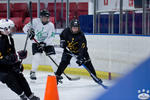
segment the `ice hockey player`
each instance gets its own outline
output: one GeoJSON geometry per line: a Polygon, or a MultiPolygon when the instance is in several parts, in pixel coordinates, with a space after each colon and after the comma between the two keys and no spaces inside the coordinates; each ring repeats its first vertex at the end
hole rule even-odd
{"type": "MultiPolygon", "coordinates": [[[[23,69],[23,67],[20,60],[25,59],[27,55],[27,51],[21,50],[17,52],[16,52],[13,38],[12,37],[12,33],[15,32],[15,27],[14,22],[8,19],[1,19],[0,22],[0,81],[5,84],[13,91],[18,95],[19,95],[21,100],[28,100],[26,99],[33,100],[39,100],[41,99],[37,97],[32,93],[30,88],[25,78],[22,73],[23,69]]],[[[1,89],[0,91],[2,92],[1,89]]]]}
{"type": "Polygon", "coordinates": [[[55,51],[53,45],[52,47],[53,43],[53,39],[55,34],[53,33],[55,32],[54,25],[53,23],[49,21],[50,14],[48,10],[44,9],[40,11],[40,18],[33,19],[32,25],[32,29],[31,27],[30,29],[31,23],[26,24],[23,29],[23,30],[25,33],[29,32],[29,37],[32,41],[32,52],[33,56],[32,61],[32,70],[30,72],[30,77],[32,80],[36,80],[36,75],[35,73],[39,65],[39,64],[41,57],[42,52],[43,54],[43,49],[46,54],[47,55],[51,55],[55,54],[55,51]],[[32,40],[34,37],[40,45],[39,45],[32,40]]]}
{"type": "MultiPolygon", "coordinates": [[[[64,50],[62,56],[61,61],[58,68],[56,72],[57,82],[62,82],[60,78],[61,75],[64,71],[68,64],[69,64],[72,57],[69,53],[72,53],[77,56],[77,60],[76,62],[80,67],[83,64],[85,64],[86,67],[90,69],[89,70],[96,76],[96,73],[94,68],[92,64],[88,53],[87,42],[83,32],[80,29],[80,24],[78,20],[77,19],[73,19],[70,24],[70,27],[64,29],[62,33],[60,35],[60,46],[65,49],[64,50]]],[[[99,78],[100,82],[102,82],[101,78],[100,80],[99,78]]]]}

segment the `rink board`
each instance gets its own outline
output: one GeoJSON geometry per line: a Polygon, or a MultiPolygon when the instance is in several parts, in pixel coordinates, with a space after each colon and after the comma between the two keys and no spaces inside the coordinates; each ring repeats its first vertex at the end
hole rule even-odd
{"type": "MultiPolygon", "coordinates": [[[[125,74],[130,70],[131,70],[136,67],[139,63],[146,59],[150,54],[150,45],[149,47],[150,42],[150,38],[149,36],[145,36],[127,35],[112,35],[98,34],[92,35],[94,34],[88,34],[84,35],[86,36],[88,44],[88,51],[93,65],[97,72],[98,71],[102,71],[105,73],[106,71],[106,76],[107,76],[109,72],[114,73],[125,74]]],[[[15,45],[17,50],[20,50],[24,48],[24,46],[26,35],[24,34],[17,34],[13,36],[15,41],[15,45]]],[[[31,64],[32,62],[32,56],[31,41],[28,41],[27,47],[28,53],[27,59],[23,60],[23,64],[31,64]]],[[[49,61],[51,60],[43,54],[41,58],[40,64],[46,66],[51,64],[53,63],[49,61]]],[[[75,62],[75,59],[74,59],[70,66],[69,64],[70,69],[79,68],[82,69],[78,71],[82,71],[83,68],[78,66],[75,62]]],[[[59,63],[62,55],[58,54],[56,61],[58,65],[59,63]],[[57,60],[58,58],[58,62],[57,60]]],[[[55,40],[58,45],[59,42],[59,35],[56,35],[56,36],[55,40]]]]}
{"type": "MultiPolygon", "coordinates": [[[[88,72],[84,69],[78,68],[74,68],[68,67],[70,68],[66,68],[65,73],[74,75],[89,76],[90,76],[88,72]]],[[[110,80],[118,77],[121,75],[114,73],[100,71],[96,71],[98,77],[104,79],[109,79],[110,80]]],[[[39,71],[43,71],[54,72],[51,66],[47,65],[40,65],[38,68],[39,71]]],[[[24,64],[24,69],[29,70],[31,70],[31,64],[24,64]]]]}

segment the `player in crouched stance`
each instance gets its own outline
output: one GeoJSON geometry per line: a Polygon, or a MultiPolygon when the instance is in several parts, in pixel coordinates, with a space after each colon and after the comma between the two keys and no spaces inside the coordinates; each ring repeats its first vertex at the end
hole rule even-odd
{"type": "Polygon", "coordinates": [[[25,59],[27,55],[27,51],[22,50],[17,52],[16,52],[13,38],[12,37],[12,33],[15,32],[14,22],[8,19],[1,19],[0,22],[0,81],[4,84],[5,84],[13,91],[18,95],[19,95],[21,100],[40,100],[40,98],[35,96],[34,95],[31,91],[30,87],[29,87],[28,83],[22,73],[23,69],[23,67],[20,60],[25,59]]]}
{"type": "MultiPolygon", "coordinates": [[[[61,61],[58,68],[56,72],[57,82],[57,83],[62,82],[61,79],[62,79],[61,74],[63,73],[67,66],[69,64],[72,57],[71,54],[75,55],[76,57],[77,55],[77,60],[76,62],[80,67],[83,63],[90,71],[90,72],[96,76],[96,73],[94,68],[92,64],[88,53],[87,42],[83,32],[80,29],[80,25],[78,20],[76,19],[75,19],[71,21],[70,25],[71,26],[67,28],[63,30],[63,31],[60,35],[60,45],[63,49],[64,48],[63,54],[61,60],[61,61]]],[[[98,78],[99,82],[102,83],[102,80],[98,78]]],[[[92,76],[90,77],[92,77],[94,81],[96,81],[92,76]]]]}

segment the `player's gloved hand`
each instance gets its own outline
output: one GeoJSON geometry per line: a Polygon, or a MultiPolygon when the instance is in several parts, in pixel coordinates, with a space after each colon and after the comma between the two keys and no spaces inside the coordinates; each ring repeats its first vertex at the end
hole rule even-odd
{"type": "Polygon", "coordinates": [[[30,40],[32,40],[34,38],[35,34],[35,32],[33,28],[29,28],[31,29],[27,29],[29,30],[27,31],[29,35],[30,40]]]}
{"type": "Polygon", "coordinates": [[[43,50],[41,51],[45,50],[46,44],[47,43],[41,42],[38,44],[38,50],[43,50]]]}
{"type": "Polygon", "coordinates": [[[27,56],[27,50],[23,51],[25,50],[21,50],[17,52],[19,57],[19,59],[25,59],[27,56]]]}
{"type": "Polygon", "coordinates": [[[15,54],[9,54],[11,55],[7,55],[5,58],[8,63],[14,63],[18,61],[17,55],[15,54]]]}
{"type": "Polygon", "coordinates": [[[60,42],[60,46],[61,48],[65,48],[67,45],[66,41],[65,40],[61,40],[60,42]]]}
{"type": "Polygon", "coordinates": [[[83,57],[77,57],[77,59],[76,63],[80,66],[85,63],[86,59],[83,57]]]}
{"type": "Polygon", "coordinates": [[[50,45],[48,47],[47,45],[44,49],[45,52],[48,57],[48,55],[52,55],[56,54],[55,51],[54,46],[50,45]]]}

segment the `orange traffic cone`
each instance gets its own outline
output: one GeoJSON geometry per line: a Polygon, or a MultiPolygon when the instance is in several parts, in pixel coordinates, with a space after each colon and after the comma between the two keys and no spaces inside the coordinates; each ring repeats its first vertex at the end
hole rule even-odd
{"type": "Polygon", "coordinates": [[[44,100],[59,100],[58,92],[57,85],[56,76],[49,76],[48,74],[46,87],[44,100]]]}

